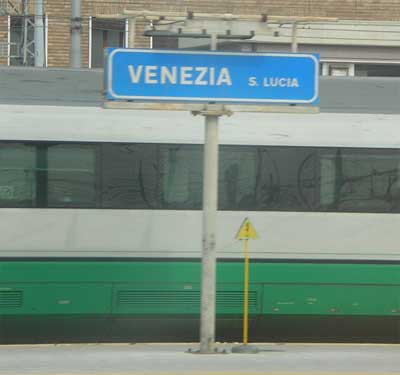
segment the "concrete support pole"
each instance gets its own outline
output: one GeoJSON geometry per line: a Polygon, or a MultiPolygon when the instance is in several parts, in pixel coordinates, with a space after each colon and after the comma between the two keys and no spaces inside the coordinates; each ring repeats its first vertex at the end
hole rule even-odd
{"type": "Polygon", "coordinates": [[[136,24],[136,20],[134,17],[130,17],[132,18],[129,18],[128,31],[128,48],[134,48],[135,46],[135,40],[136,24]]]}
{"type": "MultiPolygon", "coordinates": [[[[201,308],[200,337],[200,353],[205,354],[214,352],[215,340],[216,289],[216,229],[218,190],[218,115],[205,114],[205,135],[204,158],[203,195],[203,236],[202,243],[203,247],[202,258],[201,308]]],[[[212,33],[211,40],[211,50],[217,50],[217,35],[212,33]]]]}
{"type": "Polygon", "coordinates": [[[292,24],[292,30],[291,47],[291,52],[296,53],[298,52],[298,43],[297,38],[298,24],[295,20],[292,24]]]}
{"type": "Polygon", "coordinates": [[[29,22],[28,18],[29,8],[28,0],[24,0],[23,3],[23,13],[24,17],[23,22],[23,49],[22,53],[23,57],[23,64],[25,67],[28,63],[28,30],[29,22]]]}
{"type": "Polygon", "coordinates": [[[82,4],[81,0],[71,0],[71,40],[70,63],[71,68],[82,68],[82,56],[81,43],[82,21],[82,4]]]}
{"type": "Polygon", "coordinates": [[[35,62],[35,67],[45,67],[45,58],[44,35],[44,24],[43,19],[44,13],[43,0],[36,0],[35,5],[35,23],[34,28],[35,62]]]}

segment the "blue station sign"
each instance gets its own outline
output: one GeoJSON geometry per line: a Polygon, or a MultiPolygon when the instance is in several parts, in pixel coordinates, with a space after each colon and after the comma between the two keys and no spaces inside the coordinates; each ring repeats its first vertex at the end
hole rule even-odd
{"type": "Polygon", "coordinates": [[[261,104],[265,103],[288,104],[319,104],[319,56],[314,54],[252,53],[231,53],[208,51],[176,51],[129,49],[115,49],[109,48],[107,52],[105,73],[106,95],[108,100],[126,101],[130,100],[149,101],[201,102],[236,103],[248,103],[261,104]]]}

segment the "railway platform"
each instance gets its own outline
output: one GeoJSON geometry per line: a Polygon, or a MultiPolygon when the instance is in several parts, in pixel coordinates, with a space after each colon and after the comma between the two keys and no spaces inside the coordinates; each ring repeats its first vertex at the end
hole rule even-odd
{"type": "Polygon", "coordinates": [[[400,374],[400,345],[390,344],[282,344],[267,343],[256,344],[260,351],[258,354],[231,354],[232,344],[218,344],[219,349],[225,350],[227,354],[214,354],[208,355],[187,353],[188,349],[197,349],[198,344],[96,344],[24,345],[0,346],[0,375],[151,375],[297,375],[373,375],[400,374]]]}

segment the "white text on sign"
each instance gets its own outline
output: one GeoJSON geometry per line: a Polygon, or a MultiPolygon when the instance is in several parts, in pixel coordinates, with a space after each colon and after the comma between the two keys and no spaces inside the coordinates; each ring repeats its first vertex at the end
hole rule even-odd
{"type": "Polygon", "coordinates": [[[224,85],[231,86],[232,82],[231,76],[228,68],[224,67],[219,69],[212,67],[170,66],[157,66],[129,65],[128,67],[132,83],[135,84],[141,83],[148,84],[199,85],[218,86],[224,85]]]}
{"type": "MultiPolygon", "coordinates": [[[[276,77],[264,77],[261,84],[264,87],[291,87],[298,88],[299,84],[298,79],[294,78],[276,77]]],[[[256,77],[250,77],[248,82],[249,86],[260,86],[260,83],[258,82],[256,77]]]]}

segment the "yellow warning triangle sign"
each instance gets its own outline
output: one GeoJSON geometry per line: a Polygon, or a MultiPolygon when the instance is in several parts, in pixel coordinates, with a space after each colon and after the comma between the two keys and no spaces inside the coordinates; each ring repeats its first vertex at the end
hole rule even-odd
{"type": "Polygon", "coordinates": [[[246,218],[241,225],[238,232],[236,236],[236,239],[241,239],[239,240],[248,239],[257,239],[258,237],[257,233],[254,226],[252,224],[248,218],[246,218]]]}

